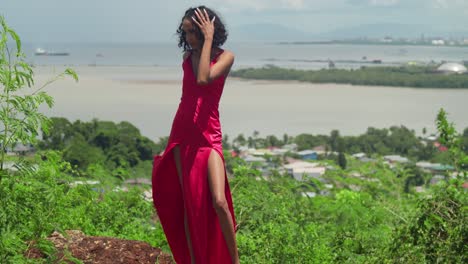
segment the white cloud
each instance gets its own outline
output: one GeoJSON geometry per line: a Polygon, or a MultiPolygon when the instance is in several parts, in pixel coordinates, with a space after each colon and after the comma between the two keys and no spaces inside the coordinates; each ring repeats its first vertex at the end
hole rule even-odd
{"type": "Polygon", "coordinates": [[[299,9],[303,8],[304,6],[304,1],[302,0],[282,0],[281,2],[290,8],[299,9]]]}
{"type": "Polygon", "coordinates": [[[206,6],[215,8],[216,9],[220,9],[233,11],[246,10],[251,10],[260,11],[264,10],[269,9],[273,6],[278,5],[278,2],[282,2],[284,1],[273,0],[275,1],[261,0],[208,0],[206,2],[206,6]]]}
{"type": "Polygon", "coordinates": [[[255,11],[282,10],[300,10],[304,11],[311,10],[324,10],[349,8],[351,6],[383,7],[414,7],[418,6],[421,8],[433,6],[434,7],[445,8],[453,6],[468,6],[468,0],[205,0],[204,3],[208,6],[213,7],[219,10],[228,11],[241,11],[250,10],[255,11]]]}
{"type": "Polygon", "coordinates": [[[395,6],[399,4],[400,4],[400,0],[346,0],[347,4],[360,5],[375,7],[386,6],[395,6]]]}
{"type": "Polygon", "coordinates": [[[441,8],[445,9],[449,8],[458,9],[464,10],[466,13],[468,10],[468,1],[466,0],[433,0],[433,2],[432,4],[434,8],[441,8]]]}
{"type": "Polygon", "coordinates": [[[238,0],[227,0],[221,1],[214,0],[208,2],[213,2],[213,6],[219,6],[225,8],[229,10],[230,9],[236,10],[237,9],[246,9],[263,10],[268,8],[268,1],[238,0]]]}
{"type": "Polygon", "coordinates": [[[253,9],[251,10],[261,11],[275,9],[296,10],[300,10],[307,9],[309,5],[310,7],[318,6],[327,7],[331,5],[336,2],[343,3],[346,1],[344,0],[208,0],[205,1],[207,6],[211,6],[219,9],[235,11],[253,9]]]}
{"type": "Polygon", "coordinates": [[[377,6],[393,6],[398,4],[399,2],[399,0],[370,0],[369,3],[370,5],[377,6]]]}
{"type": "Polygon", "coordinates": [[[433,4],[435,8],[447,8],[448,6],[448,4],[446,0],[435,0],[433,4]]]}

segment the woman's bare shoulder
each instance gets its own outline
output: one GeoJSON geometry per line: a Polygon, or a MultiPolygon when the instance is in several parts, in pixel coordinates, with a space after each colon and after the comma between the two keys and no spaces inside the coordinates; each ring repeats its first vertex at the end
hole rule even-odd
{"type": "Polygon", "coordinates": [[[234,58],[235,56],[235,55],[232,51],[228,50],[224,50],[220,56],[224,56],[228,58],[234,58]]]}
{"type": "Polygon", "coordinates": [[[219,60],[223,60],[230,61],[232,63],[234,60],[235,56],[233,52],[228,50],[224,50],[220,56],[219,55],[219,60]]]}

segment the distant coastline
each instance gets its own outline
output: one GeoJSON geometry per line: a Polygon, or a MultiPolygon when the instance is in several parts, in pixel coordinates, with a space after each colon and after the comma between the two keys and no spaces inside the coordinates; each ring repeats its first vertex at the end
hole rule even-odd
{"type": "Polygon", "coordinates": [[[247,79],[268,80],[292,80],[304,82],[319,83],[332,83],[358,85],[381,86],[442,89],[447,88],[468,89],[468,74],[444,74],[436,72],[436,67],[432,66],[408,66],[364,67],[355,70],[337,69],[307,70],[303,70],[282,68],[272,65],[268,65],[261,68],[254,68],[240,69],[232,72],[230,76],[247,79]]]}
{"type": "Polygon", "coordinates": [[[386,46],[390,45],[395,46],[419,46],[442,47],[453,47],[468,48],[468,43],[462,43],[458,42],[441,44],[440,42],[436,42],[437,44],[427,41],[422,41],[406,40],[408,41],[394,40],[390,41],[365,39],[361,40],[359,38],[355,40],[334,40],[312,41],[283,41],[275,42],[275,44],[282,45],[367,45],[386,46]]]}

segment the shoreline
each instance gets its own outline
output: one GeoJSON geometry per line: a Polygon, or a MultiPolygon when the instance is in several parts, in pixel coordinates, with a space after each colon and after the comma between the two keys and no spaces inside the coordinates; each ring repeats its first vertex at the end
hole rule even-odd
{"type": "MultiPolygon", "coordinates": [[[[175,84],[182,85],[182,72],[180,67],[144,66],[81,66],[77,67],[69,66],[37,66],[34,73],[36,78],[53,78],[54,72],[58,73],[68,68],[74,69],[77,72],[79,79],[93,77],[97,80],[111,80],[117,82],[121,82],[129,84],[154,85],[171,85],[175,84]],[[113,72],[112,69],[119,69],[119,71],[113,72]],[[94,71],[97,67],[100,71],[94,71]]],[[[294,80],[282,80],[256,79],[228,76],[227,83],[231,81],[236,82],[248,83],[262,86],[284,84],[284,85],[299,84],[307,84],[315,86],[351,87],[356,88],[368,87],[382,89],[401,89],[424,90],[435,90],[454,91],[465,90],[468,88],[449,88],[431,87],[387,86],[358,84],[325,82],[313,82],[294,80]]]]}
{"type": "MultiPolygon", "coordinates": [[[[368,127],[383,128],[403,125],[419,134],[424,126],[429,134],[435,131],[435,119],[438,109],[443,108],[448,112],[450,121],[455,123],[458,130],[468,127],[466,116],[468,109],[468,89],[428,89],[400,87],[387,87],[338,84],[318,84],[295,81],[248,80],[233,77],[228,77],[219,108],[223,133],[232,137],[239,134],[250,135],[256,130],[262,135],[272,135],[281,136],[285,133],[295,136],[302,133],[315,134],[328,134],[334,129],[338,129],[342,135],[359,135],[365,132],[368,127]]],[[[62,116],[72,121],[79,119],[86,122],[94,118],[116,122],[128,121],[135,125],[143,135],[153,140],[169,135],[172,121],[180,101],[182,90],[181,71],[179,67],[170,69],[145,67],[146,70],[125,68],[118,71],[113,67],[81,67],[76,69],[80,80],[77,84],[70,78],[59,80],[43,90],[54,98],[55,105],[51,110],[41,106],[41,112],[49,116],[62,116]]],[[[39,87],[54,76],[50,66],[35,71],[35,86],[39,87]]],[[[60,73],[57,66],[55,72],[60,73]]]]}

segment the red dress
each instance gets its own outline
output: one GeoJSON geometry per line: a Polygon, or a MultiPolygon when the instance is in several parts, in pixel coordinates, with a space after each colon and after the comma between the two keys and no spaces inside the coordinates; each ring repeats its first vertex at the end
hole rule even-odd
{"type": "MultiPolygon", "coordinates": [[[[178,110],[175,116],[167,146],[163,155],[154,157],[152,180],[153,201],[170,247],[174,258],[177,263],[191,263],[184,225],[184,207],[187,212],[188,223],[194,256],[197,264],[212,263],[220,264],[231,263],[231,258],[221,230],[218,218],[213,206],[212,198],[208,182],[208,158],[212,150],[216,151],[223,161],[221,125],[219,119],[218,105],[222,94],[226,76],[222,76],[207,85],[199,86],[192,68],[191,56],[187,56],[182,65],[184,73],[182,95],[178,110]],[[172,149],[179,144],[181,160],[183,183],[183,189],[180,185],[172,149]]],[[[231,195],[227,177],[225,172],[225,194],[234,225],[236,225],[231,195]]],[[[222,51],[211,61],[210,67],[216,63],[217,59],[222,51]]]]}

